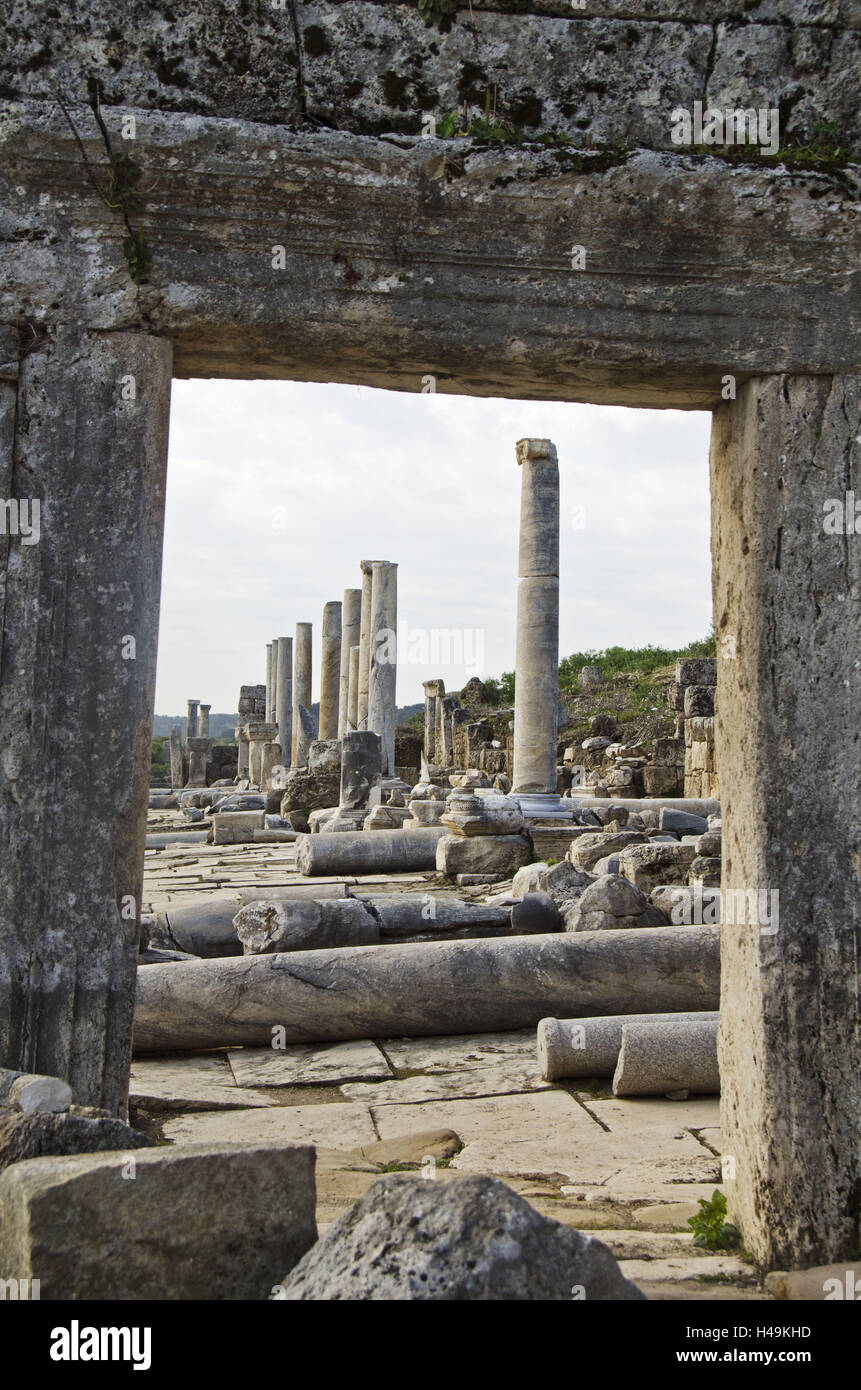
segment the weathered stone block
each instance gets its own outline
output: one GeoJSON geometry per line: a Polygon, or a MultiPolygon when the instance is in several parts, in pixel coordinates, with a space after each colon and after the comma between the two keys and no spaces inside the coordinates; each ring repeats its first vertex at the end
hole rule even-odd
{"type": "Polygon", "coordinates": [[[602,858],[631,846],[646,844],[646,836],[641,832],[624,830],[615,832],[589,832],[578,838],[568,851],[568,858],[578,867],[589,870],[602,858]]]}
{"type": "Polygon", "coordinates": [[[696,853],[693,844],[666,841],[648,844],[636,844],[620,852],[620,873],[648,895],[656,887],[663,884],[674,884],[685,878],[696,853]]]}
{"type": "Polygon", "coordinates": [[[212,816],[212,843],[217,844],[241,843],[253,841],[255,830],[265,829],[265,811],[256,811],[218,812],[212,816]]]}
{"type": "Polygon", "coordinates": [[[465,837],[482,836],[508,836],[522,832],[524,825],[524,817],[517,802],[497,795],[480,797],[467,795],[450,796],[445,812],[441,818],[441,823],[453,834],[465,837]]]}
{"type": "Polygon", "coordinates": [[[684,776],[683,768],[674,765],[670,766],[653,766],[644,768],[642,774],[644,796],[679,796],[683,794],[684,776]]]}
{"type": "Polygon", "coordinates": [[[436,864],[437,871],[447,876],[453,876],[465,872],[513,872],[533,860],[533,851],[530,841],[526,836],[514,835],[473,836],[469,837],[446,835],[437,843],[436,864]]]}
{"type": "Polygon", "coordinates": [[[708,717],[714,715],[714,709],[715,687],[704,685],[691,685],[686,688],[685,695],[684,712],[686,717],[708,717]]]}
{"type": "Polygon", "coordinates": [[[717,681],[717,663],[716,658],[683,658],[677,661],[675,671],[675,679],[677,684],[682,687],[697,686],[715,686],[717,681]]]}
{"type": "Polygon", "coordinates": [[[218,1300],[265,1299],[284,1272],[292,1268],[316,1240],[314,1150],[310,1145],[267,1146],[222,1144],[28,1160],[11,1166],[0,1176],[0,1267],[6,1277],[40,1278],[42,1299],[218,1300]]]}
{"type": "MultiPolygon", "coordinates": [[[[66,1113],[26,1114],[4,1107],[0,1112],[0,1171],[11,1165],[39,1157],[99,1152],[107,1150],[132,1149],[150,1146],[155,1142],[119,1119],[97,1114],[66,1113]]],[[[4,1277],[0,1263],[0,1278],[4,1277]]]]}
{"type": "Polygon", "coordinates": [[[588,1302],[609,1300],[636,1301],[645,1296],[623,1277],[612,1254],[598,1241],[543,1216],[497,1178],[461,1176],[442,1185],[403,1173],[382,1178],[334,1224],[314,1249],[286,1279],[276,1297],[285,1301],[342,1299],[420,1301],[570,1300],[577,1285],[588,1302]]]}

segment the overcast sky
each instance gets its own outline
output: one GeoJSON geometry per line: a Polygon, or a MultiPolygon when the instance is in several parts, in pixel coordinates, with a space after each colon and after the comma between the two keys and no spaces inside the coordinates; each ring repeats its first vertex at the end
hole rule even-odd
{"type": "Polygon", "coordinates": [[[180,714],[189,696],[210,703],[216,712],[235,712],[240,684],[263,682],[266,641],[293,634],[298,621],[314,622],[314,700],[319,699],[319,633],[323,604],[361,586],[361,558],[398,562],[400,648],[397,699],[401,705],[423,699],[422,680],[440,676],[456,691],[471,674],[498,675],[514,666],[520,472],[515,461],[515,441],[526,436],[550,437],[557,445],[561,483],[560,655],[617,644],[678,646],[708,633],[711,617],[707,456],[710,417],[705,414],[389,392],[363,387],[301,383],[178,380],[173,387],[156,713],[180,714]]]}

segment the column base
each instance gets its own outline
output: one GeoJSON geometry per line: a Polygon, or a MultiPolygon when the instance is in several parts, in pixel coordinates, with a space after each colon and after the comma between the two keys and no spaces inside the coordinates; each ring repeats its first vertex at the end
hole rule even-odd
{"type": "Polygon", "coordinates": [[[560,796],[555,793],[529,793],[513,791],[509,794],[512,800],[517,802],[524,817],[531,820],[544,819],[557,819],[561,818],[573,820],[573,811],[570,806],[565,804],[560,796]]]}

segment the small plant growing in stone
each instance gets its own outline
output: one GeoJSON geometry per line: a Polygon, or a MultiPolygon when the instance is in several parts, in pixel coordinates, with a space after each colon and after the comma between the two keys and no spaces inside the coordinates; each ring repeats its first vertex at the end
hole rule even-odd
{"type": "Polygon", "coordinates": [[[741,1244],[741,1234],[736,1226],[726,1221],[727,1202],[725,1194],[716,1189],[711,1200],[699,1199],[699,1212],[688,1220],[688,1224],[694,1233],[694,1246],[707,1249],[714,1252],[735,1249],[741,1244]]]}
{"type": "Polygon", "coordinates": [[[427,27],[434,26],[444,30],[449,28],[458,7],[458,0],[417,0],[417,7],[427,27]]]}

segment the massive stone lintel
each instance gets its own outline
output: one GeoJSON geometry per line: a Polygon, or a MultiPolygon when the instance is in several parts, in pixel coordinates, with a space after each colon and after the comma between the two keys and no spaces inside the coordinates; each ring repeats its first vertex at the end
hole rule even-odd
{"type": "Polygon", "coordinates": [[[69,1082],[78,1101],[125,1113],[154,699],[171,364],[171,346],[161,338],[123,332],[101,335],[57,327],[21,361],[14,448],[0,463],[6,477],[15,479],[12,493],[40,499],[41,525],[38,545],[5,536],[0,604],[2,667],[0,674],[0,865],[0,1067],[59,1076],[69,1082]],[[120,382],[130,374],[136,383],[135,400],[124,398],[120,382]],[[128,634],[135,637],[135,659],[123,659],[128,634]]]}
{"type": "MultiPolygon", "coordinates": [[[[135,158],[147,187],[144,227],[155,254],[148,284],[133,285],[124,262],[122,221],[107,216],[62,113],[54,103],[13,108],[0,136],[0,195],[6,207],[0,319],[28,315],[38,322],[63,283],[63,317],[97,328],[145,322],[174,341],[176,375],[342,381],[416,391],[429,364],[445,364],[445,390],[466,394],[707,409],[721,401],[722,380],[767,371],[857,371],[859,243],[856,170],[835,174],[644,150],[597,152],[398,137],[397,141],[324,130],[300,133],[272,125],[104,105],[105,124],[118,136],[125,114],[136,116],[135,158]],[[335,243],[353,248],[358,279],[348,285],[331,259],[335,243]],[[574,240],[587,250],[584,270],[571,268],[574,240]],[[285,245],[284,268],[272,268],[272,242],[285,245]]],[[[88,106],[70,109],[93,168],[104,166],[104,143],[88,106]]]]}
{"type": "Polygon", "coordinates": [[[861,538],[845,526],[855,497],[861,496],[861,378],[773,377],[749,383],[715,415],[711,456],[715,625],[718,655],[716,746],[722,786],[728,791],[723,813],[723,890],[741,892],[746,906],[724,929],[720,1044],[723,1152],[733,1158],[726,1185],[730,1211],[751,1253],[768,1266],[794,1268],[846,1259],[861,1246],[861,1036],[859,1032],[861,939],[861,743],[857,731],[861,702],[861,538]],[[842,527],[828,532],[826,517],[842,518],[842,527]]]}

